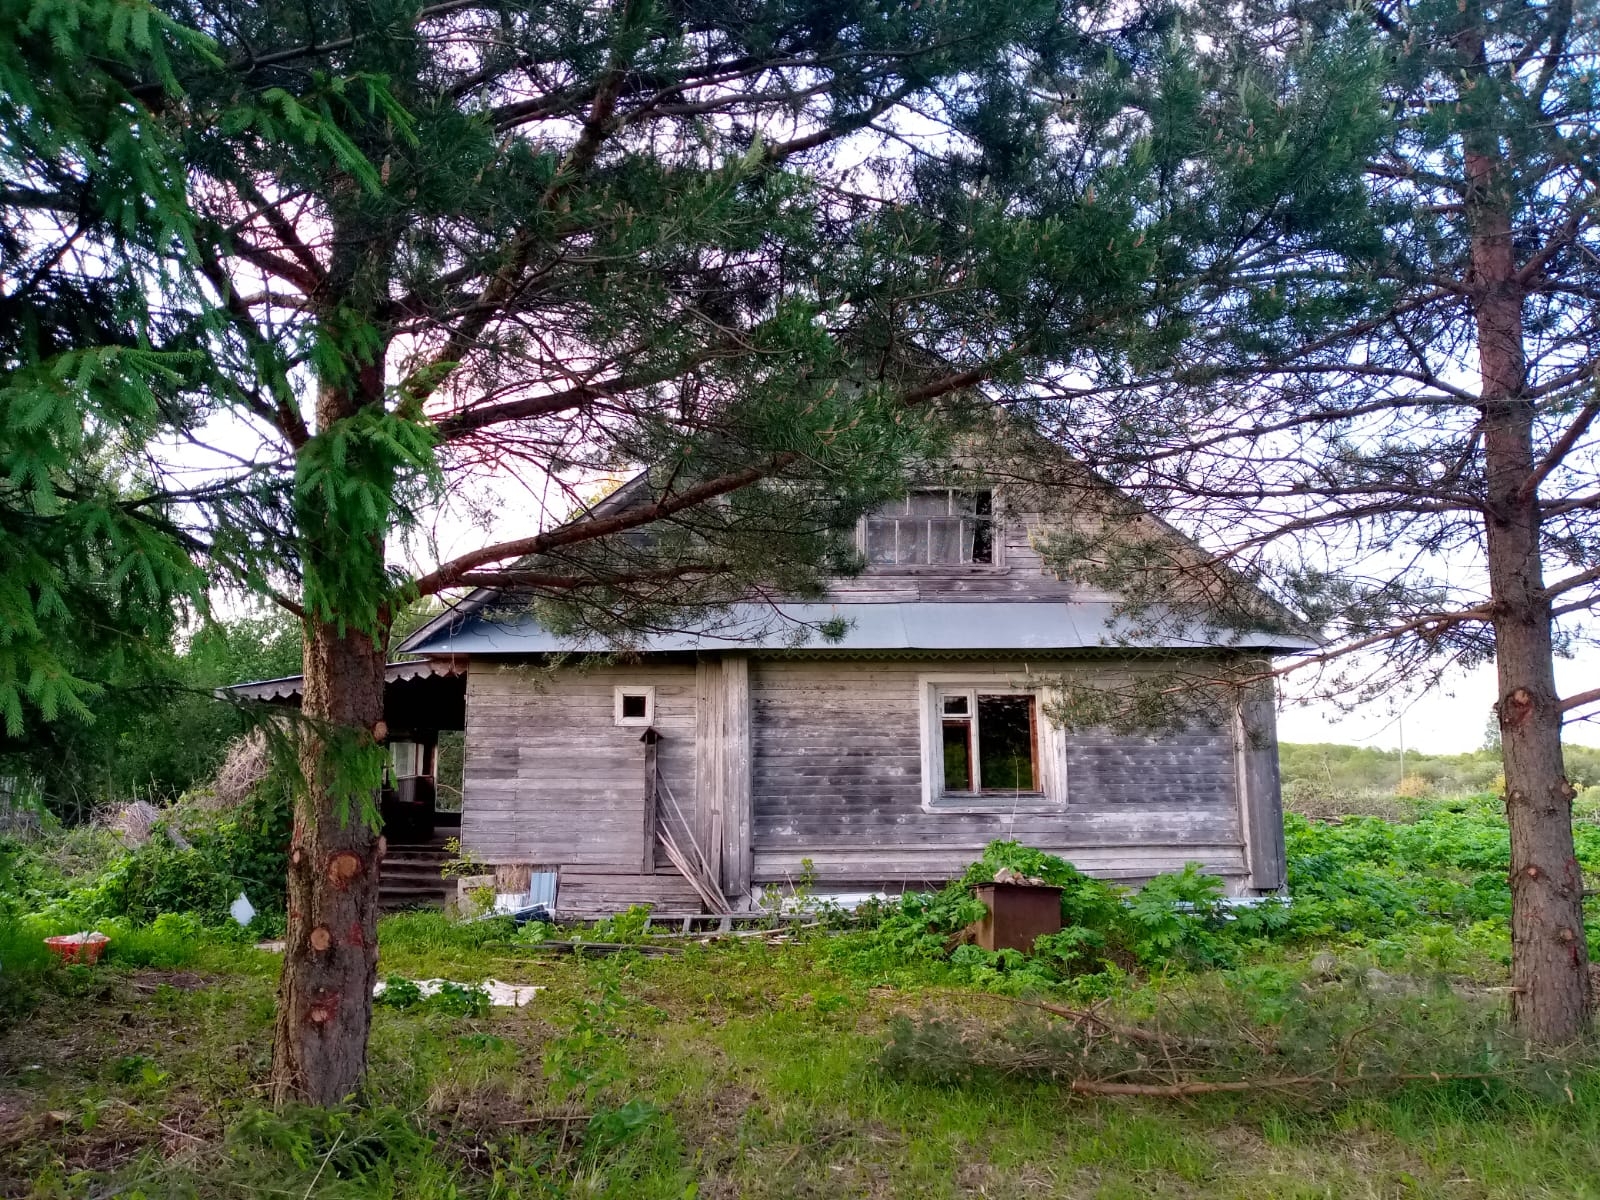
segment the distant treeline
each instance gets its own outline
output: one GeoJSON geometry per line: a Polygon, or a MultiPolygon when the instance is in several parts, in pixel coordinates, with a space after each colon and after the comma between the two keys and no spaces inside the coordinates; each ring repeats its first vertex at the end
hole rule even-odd
{"type": "MultiPolygon", "coordinates": [[[[1306,744],[1280,744],[1280,767],[1286,792],[1305,794],[1385,794],[1417,797],[1466,795],[1498,790],[1503,768],[1500,753],[1496,748],[1451,755],[1430,755],[1406,751],[1402,768],[1400,751],[1324,743],[1306,744]]],[[[1565,749],[1568,778],[1578,790],[1600,786],[1600,748],[1570,745],[1565,749]]]]}

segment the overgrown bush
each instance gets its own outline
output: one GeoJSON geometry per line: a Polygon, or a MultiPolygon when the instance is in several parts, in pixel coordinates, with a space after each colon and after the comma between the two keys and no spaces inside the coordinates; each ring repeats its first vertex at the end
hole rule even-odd
{"type": "Polygon", "coordinates": [[[1084,874],[1060,858],[1011,842],[996,842],[958,879],[937,893],[908,894],[870,914],[872,929],[841,938],[831,953],[846,968],[888,974],[907,966],[942,964],[959,981],[1010,991],[1057,984],[1087,976],[1104,976],[1108,981],[1128,971],[1182,970],[1233,964],[1245,943],[1281,929],[1286,921],[1283,903],[1271,900],[1252,908],[1232,908],[1223,901],[1223,882],[1190,863],[1182,872],[1159,876],[1137,892],[1084,874]],[[975,887],[992,881],[1002,868],[1062,888],[1062,931],[1039,940],[1030,955],[1014,950],[990,952],[972,944],[963,932],[985,914],[975,887]]]}
{"type": "MultiPolygon", "coordinates": [[[[1510,954],[1505,929],[1510,916],[1509,833],[1499,801],[1490,795],[1428,804],[1413,823],[1393,823],[1370,817],[1351,817],[1338,824],[1315,823],[1292,813],[1285,817],[1289,891],[1292,901],[1283,936],[1299,941],[1336,939],[1356,944],[1394,943],[1399,936],[1452,933],[1470,945],[1496,945],[1498,957],[1510,954]]],[[[1600,879],[1600,826],[1581,820],[1573,825],[1577,856],[1590,888],[1600,879]]],[[[1600,952],[1600,913],[1591,906],[1586,924],[1592,949],[1600,952]]]]}
{"type": "MultiPolygon", "coordinates": [[[[1334,825],[1291,814],[1286,817],[1289,895],[1243,906],[1224,901],[1221,881],[1194,866],[1154,878],[1136,893],[1085,875],[1060,859],[1014,843],[994,842],[962,878],[936,893],[908,894],[869,913],[870,930],[843,938],[828,951],[845,969],[890,977],[929,975],[1011,992],[1066,984],[1086,996],[1110,991],[1121,974],[1235,967],[1250,949],[1268,944],[1367,947],[1385,965],[1422,965],[1441,971],[1485,969],[1509,962],[1509,833],[1498,801],[1490,796],[1425,803],[1409,823],[1354,816],[1334,825]],[[961,933],[985,912],[973,890],[1005,867],[1062,888],[1063,930],[1038,941],[1031,953],[983,951],[961,933]]],[[[1574,828],[1579,862],[1592,890],[1600,879],[1600,826],[1580,820],[1574,828]]],[[[1593,953],[1600,958],[1600,905],[1592,905],[1586,926],[1593,953]]]]}
{"type": "MultiPolygon", "coordinates": [[[[287,788],[273,781],[258,786],[240,806],[220,811],[204,806],[174,805],[146,842],[130,851],[112,851],[90,878],[76,877],[57,845],[89,836],[73,830],[18,849],[9,885],[0,878],[0,891],[9,894],[12,906],[45,919],[87,925],[113,918],[146,925],[164,914],[191,914],[207,925],[220,925],[229,919],[229,906],[242,891],[258,912],[258,929],[269,932],[281,926],[286,890],[287,856],[291,817],[287,788]]],[[[97,846],[107,838],[101,832],[97,846]]]]}

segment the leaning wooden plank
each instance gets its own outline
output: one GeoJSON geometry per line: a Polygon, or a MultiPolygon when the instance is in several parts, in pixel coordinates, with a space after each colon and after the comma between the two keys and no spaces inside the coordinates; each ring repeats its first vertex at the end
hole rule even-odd
{"type": "Polygon", "coordinates": [[[668,829],[662,827],[657,829],[660,841],[674,867],[688,880],[707,907],[717,912],[730,911],[730,907],[713,885],[708,885],[684,855],[668,829]]]}

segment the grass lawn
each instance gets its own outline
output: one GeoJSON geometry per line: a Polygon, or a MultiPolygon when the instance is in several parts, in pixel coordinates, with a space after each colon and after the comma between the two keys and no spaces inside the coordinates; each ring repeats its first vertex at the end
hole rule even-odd
{"type": "MultiPolygon", "coordinates": [[[[0,1196],[167,1197],[947,1197],[1600,1197],[1600,1074],[1583,1055],[1470,1079],[1320,1086],[1172,1099],[1074,1096],[1059,1061],[924,1069],[885,1053],[900,1017],[958,1032],[961,1046],[1013,1047],[1050,1034],[1030,1009],[978,989],[888,982],[841,966],[826,935],[795,944],[718,943],[667,956],[577,957],[473,938],[433,917],[396,917],[384,922],[382,974],[531,983],[543,988],[529,1007],[460,1015],[433,1004],[376,1010],[368,1094],[347,1112],[274,1114],[264,1106],[277,956],[210,941],[97,967],[46,971],[29,998],[14,997],[0,1037],[0,1196]]],[[[1384,1048],[1394,1073],[1427,1073],[1427,1046],[1484,1042],[1504,994],[1354,967],[1318,986],[1304,960],[1284,960],[1268,970],[1279,1004],[1265,1003],[1261,967],[1129,986],[1104,1013],[1211,1012],[1262,1044],[1316,993],[1338,1000],[1316,1011],[1349,1023],[1331,1046],[1390,1027],[1407,1033],[1384,1048]]]]}

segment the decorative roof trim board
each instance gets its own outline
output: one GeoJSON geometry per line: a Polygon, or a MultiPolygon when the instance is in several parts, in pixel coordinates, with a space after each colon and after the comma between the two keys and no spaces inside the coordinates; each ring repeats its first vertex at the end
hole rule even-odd
{"type": "MultiPolygon", "coordinates": [[[[422,678],[439,678],[465,675],[467,670],[466,660],[447,656],[391,662],[385,666],[385,683],[390,684],[422,678]]],[[[267,680],[242,683],[217,689],[215,694],[220,698],[244,699],[269,702],[290,700],[302,695],[304,679],[303,674],[267,680]]]]}

